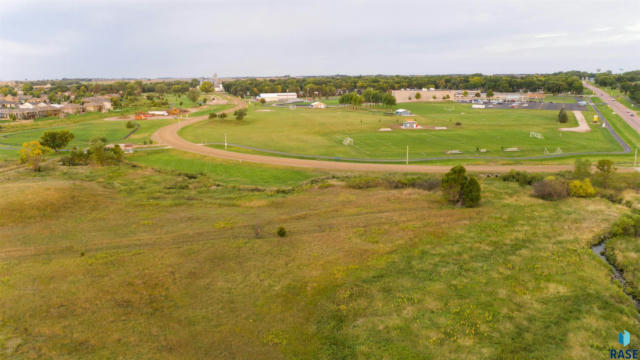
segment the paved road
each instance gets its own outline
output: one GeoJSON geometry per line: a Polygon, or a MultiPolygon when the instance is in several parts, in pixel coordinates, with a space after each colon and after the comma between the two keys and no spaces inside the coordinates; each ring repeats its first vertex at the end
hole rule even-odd
{"type": "Polygon", "coordinates": [[[631,116],[631,113],[635,113],[619,102],[614,98],[604,91],[589,82],[583,81],[583,85],[591,90],[605,103],[611,107],[613,111],[617,114],[635,130],[640,133],[640,119],[638,119],[638,116],[631,116]]]}
{"type": "MultiPolygon", "coordinates": [[[[190,142],[180,137],[177,133],[180,128],[205,120],[207,116],[192,118],[166,126],[158,130],[153,134],[152,139],[157,143],[167,145],[173,148],[189,152],[221,159],[267,164],[271,165],[317,169],[345,171],[390,172],[443,173],[450,171],[451,165],[412,165],[346,162],[317,160],[270,156],[234,152],[216,149],[190,142]]],[[[469,171],[491,173],[503,173],[513,170],[536,172],[553,172],[573,170],[573,165],[554,164],[544,165],[499,165],[483,164],[481,165],[464,165],[469,171]]],[[[223,112],[232,113],[236,110],[247,106],[240,100],[233,97],[234,107],[223,112]]],[[[548,155],[534,158],[538,159],[553,158],[558,156],[548,155]]]]}

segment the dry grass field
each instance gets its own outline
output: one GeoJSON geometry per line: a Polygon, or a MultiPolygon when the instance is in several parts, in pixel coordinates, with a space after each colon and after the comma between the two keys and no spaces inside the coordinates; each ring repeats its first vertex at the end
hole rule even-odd
{"type": "MultiPolygon", "coordinates": [[[[273,177],[267,190],[234,188],[214,180],[213,175],[158,171],[143,166],[58,168],[35,174],[21,171],[0,174],[0,355],[12,359],[45,358],[83,358],[350,359],[354,358],[429,359],[452,353],[465,358],[604,358],[607,349],[615,345],[619,329],[640,333],[634,304],[610,278],[610,269],[588,249],[597,234],[607,228],[626,208],[601,199],[569,199],[553,203],[531,197],[531,188],[488,178],[483,180],[483,201],[478,209],[462,209],[443,202],[439,191],[375,188],[363,190],[347,188],[340,177],[311,184],[277,186],[273,177]],[[275,236],[278,226],[286,227],[287,237],[275,236]]],[[[243,173],[249,178],[260,170],[243,173]]]]}

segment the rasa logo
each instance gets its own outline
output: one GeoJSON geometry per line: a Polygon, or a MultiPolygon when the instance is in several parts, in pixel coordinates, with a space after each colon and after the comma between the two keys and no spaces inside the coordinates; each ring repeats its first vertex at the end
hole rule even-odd
{"type": "MultiPolygon", "coordinates": [[[[639,359],[640,350],[636,349],[630,349],[622,350],[610,349],[610,359],[639,359]]],[[[624,348],[630,344],[630,334],[627,330],[622,330],[624,331],[618,334],[618,341],[624,348]]]]}

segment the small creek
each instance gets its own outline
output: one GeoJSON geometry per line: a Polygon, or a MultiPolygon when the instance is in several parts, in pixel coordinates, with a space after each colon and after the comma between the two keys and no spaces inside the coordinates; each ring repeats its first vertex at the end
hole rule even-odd
{"type": "Polygon", "coordinates": [[[640,300],[636,298],[632,295],[626,292],[626,288],[627,284],[623,274],[612,264],[609,261],[604,254],[607,240],[606,239],[595,245],[591,248],[594,253],[609,265],[612,270],[614,274],[613,277],[622,285],[625,292],[631,298],[635,305],[637,310],[640,312],[640,300]]]}

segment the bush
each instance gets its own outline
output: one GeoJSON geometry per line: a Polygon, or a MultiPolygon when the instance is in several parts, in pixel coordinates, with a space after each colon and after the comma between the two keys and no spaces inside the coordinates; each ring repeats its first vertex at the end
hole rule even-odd
{"type": "Polygon", "coordinates": [[[441,189],[443,193],[443,197],[450,202],[467,207],[474,207],[478,205],[481,197],[481,189],[480,184],[476,177],[466,175],[466,169],[459,165],[454,167],[447,173],[443,176],[441,184],[441,189]]]}
{"type": "Polygon", "coordinates": [[[640,216],[633,214],[626,214],[621,216],[612,227],[610,232],[612,237],[623,236],[631,236],[638,237],[640,234],[640,216]]]}
{"type": "Polygon", "coordinates": [[[568,116],[566,111],[564,107],[562,107],[558,115],[558,119],[560,123],[567,123],[568,121],[568,116]]]}
{"type": "Polygon", "coordinates": [[[87,165],[89,161],[89,157],[88,154],[81,150],[74,148],[68,156],[64,156],[61,160],[61,163],[66,166],[70,166],[87,165]]]}
{"type": "Polygon", "coordinates": [[[595,194],[595,190],[592,185],[589,179],[582,180],[584,181],[579,180],[575,180],[569,183],[569,194],[574,197],[593,197],[595,194]]]}
{"type": "Polygon", "coordinates": [[[126,126],[126,128],[131,129],[135,127],[135,123],[131,121],[127,121],[126,126]]]}
{"type": "Polygon", "coordinates": [[[539,174],[531,174],[525,171],[520,171],[512,170],[508,173],[500,176],[501,180],[508,182],[517,182],[520,186],[530,185],[543,180],[543,176],[539,174]]]}
{"type": "Polygon", "coordinates": [[[479,204],[481,197],[481,188],[479,182],[475,176],[468,176],[466,181],[462,188],[462,202],[465,207],[475,207],[479,204]]]}
{"type": "Polygon", "coordinates": [[[444,198],[448,201],[454,203],[458,203],[460,200],[460,196],[462,187],[466,181],[466,169],[462,166],[458,165],[450,169],[450,171],[443,176],[441,183],[441,188],[444,198]]]}
{"type": "Polygon", "coordinates": [[[217,118],[217,113],[213,112],[209,113],[208,117],[209,119],[213,119],[217,118]]]}
{"type": "Polygon", "coordinates": [[[286,229],[284,227],[280,226],[277,230],[277,235],[280,237],[285,237],[287,234],[286,229]]]}
{"type": "Polygon", "coordinates": [[[534,196],[541,198],[545,200],[555,201],[563,199],[568,196],[568,189],[567,185],[565,181],[561,179],[556,179],[552,177],[549,177],[533,184],[533,190],[534,196]]]}
{"type": "Polygon", "coordinates": [[[346,186],[350,188],[357,189],[364,189],[376,187],[381,185],[381,182],[379,178],[362,176],[352,177],[346,180],[346,186]]]}
{"type": "Polygon", "coordinates": [[[601,197],[610,201],[614,203],[621,204],[622,204],[624,200],[623,199],[617,191],[603,189],[605,190],[600,190],[599,195],[601,197]]]}
{"type": "Polygon", "coordinates": [[[587,159],[576,159],[574,163],[574,167],[573,176],[576,179],[583,179],[589,177],[591,174],[591,161],[587,159]]]}

